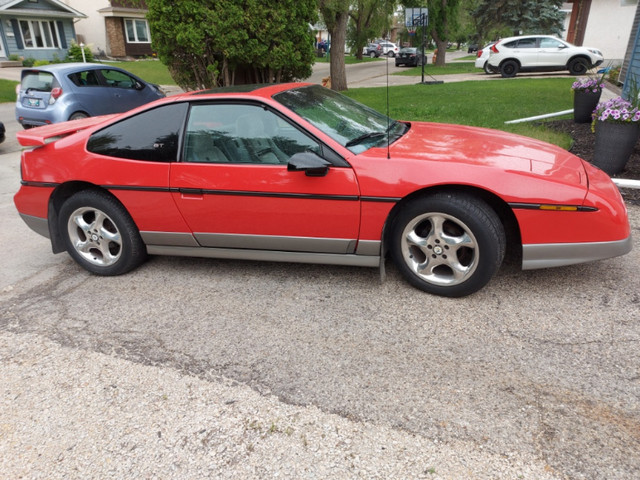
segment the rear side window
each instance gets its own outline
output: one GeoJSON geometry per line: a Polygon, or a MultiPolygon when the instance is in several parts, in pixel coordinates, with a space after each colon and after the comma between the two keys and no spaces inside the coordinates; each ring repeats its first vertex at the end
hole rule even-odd
{"type": "Polygon", "coordinates": [[[536,39],[534,38],[529,38],[527,39],[520,39],[517,44],[518,49],[519,48],[536,48],[536,39]]]}
{"type": "Polygon", "coordinates": [[[94,133],[90,138],[87,144],[87,150],[94,153],[119,158],[160,162],[174,162],[177,158],[179,144],[188,106],[188,103],[176,103],[155,108],[125,119],[94,133]]]}
{"type": "Polygon", "coordinates": [[[87,86],[100,86],[99,80],[95,70],[87,70],[89,71],[84,71],[72,73],[68,77],[75,85],[80,87],[87,86]]]}
{"type": "Polygon", "coordinates": [[[24,90],[35,90],[45,92],[51,92],[52,89],[59,86],[56,79],[52,73],[40,71],[28,71],[23,74],[21,84],[21,88],[24,90]]]}

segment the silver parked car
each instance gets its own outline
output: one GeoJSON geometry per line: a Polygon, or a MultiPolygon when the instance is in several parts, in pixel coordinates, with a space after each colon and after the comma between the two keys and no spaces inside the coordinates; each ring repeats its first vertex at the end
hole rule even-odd
{"type": "Polygon", "coordinates": [[[122,69],[102,64],[82,63],[66,63],[23,69],[21,77],[21,83],[17,88],[16,119],[25,128],[99,115],[123,112],[165,96],[159,86],[148,83],[136,76],[122,69]]]}

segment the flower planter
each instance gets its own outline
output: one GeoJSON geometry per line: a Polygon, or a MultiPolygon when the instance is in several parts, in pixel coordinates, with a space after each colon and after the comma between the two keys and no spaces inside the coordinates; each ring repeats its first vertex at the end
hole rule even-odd
{"type": "Polygon", "coordinates": [[[613,175],[623,170],[632,153],[640,134],[640,125],[636,122],[617,123],[608,121],[596,121],[595,130],[595,145],[593,161],[592,163],[610,175],[613,175]]]}
{"type": "Polygon", "coordinates": [[[595,93],[591,90],[574,90],[574,119],[575,123],[590,123],[592,120],[592,113],[597,106],[601,96],[602,90],[598,89],[595,93]]]}

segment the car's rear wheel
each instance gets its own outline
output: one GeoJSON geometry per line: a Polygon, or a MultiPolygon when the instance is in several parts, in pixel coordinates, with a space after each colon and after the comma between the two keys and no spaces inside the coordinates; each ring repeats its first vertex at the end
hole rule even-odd
{"type": "Polygon", "coordinates": [[[125,208],[114,198],[103,192],[95,190],[85,190],[75,194],[65,201],[60,210],[58,227],[70,256],[85,269],[95,274],[109,276],[123,274],[137,267],[146,257],[146,249],[135,224],[125,208]]]}
{"type": "Polygon", "coordinates": [[[87,113],[83,112],[74,112],[69,118],[69,120],[75,120],[87,118],[90,116],[87,113]]]}
{"type": "Polygon", "coordinates": [[[589,68],[588,64],[587,64],[586,60],[579,58],[570,61],[568,67],[571,75],[581,75],[586,74],[589,68]]]}
{"type": "Polygon", "coordinates": [[[483,69],[486,74],[490,74],[494,73],[492,69],[490,67],[488,63],[488,61],[487,60],[484,64],[483,69]]]}
{"type": "Polygon", "coordinates": [[[503,78],[510,78],[515,77],[519,70],[519,66],[517,62],[513,60],[507,60],[500,65],[500,73],[503,78]]]}
{"type": "Polygon", "coordinates": [[[369,54],[370,59],[371,58],[375,58],[376,56],[375,52],[371,51],[369,54]]]}
{"type": "Polygon", "coordinates": [[[498,270],[504,257],[506,246],[506,238],[503,225],[495,212],[484,202],[470,195],[450,193],[440,193],[414,200],[405,206],[395,220],[392,229],[390,243],[391,254],[399,270],[412,285],[426,292],[449,297],[459,297],[471,294],[484,287],[498,270]]]}

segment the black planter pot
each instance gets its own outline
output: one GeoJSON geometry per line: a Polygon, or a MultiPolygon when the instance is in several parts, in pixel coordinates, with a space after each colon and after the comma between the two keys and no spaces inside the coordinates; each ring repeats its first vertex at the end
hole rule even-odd
{"type": "Polygon", "coordinates": [[[616,123],[604,121],[597,121],[595,127],[595,132],[596,136],[595,141],[594,155],[592,163],[610,175],[613,175],[623,170],[633,151],[640,134],[640,126],[637,122],[623,123],[616,123]]]}
{"type": "Polygon", "coordinates": [[[574,90],[574,121],[577,123],[590,123],[592,120],[592,112],[597,107],[602,91],[598,89],[597,93],[589,91],[574,90]]]}

